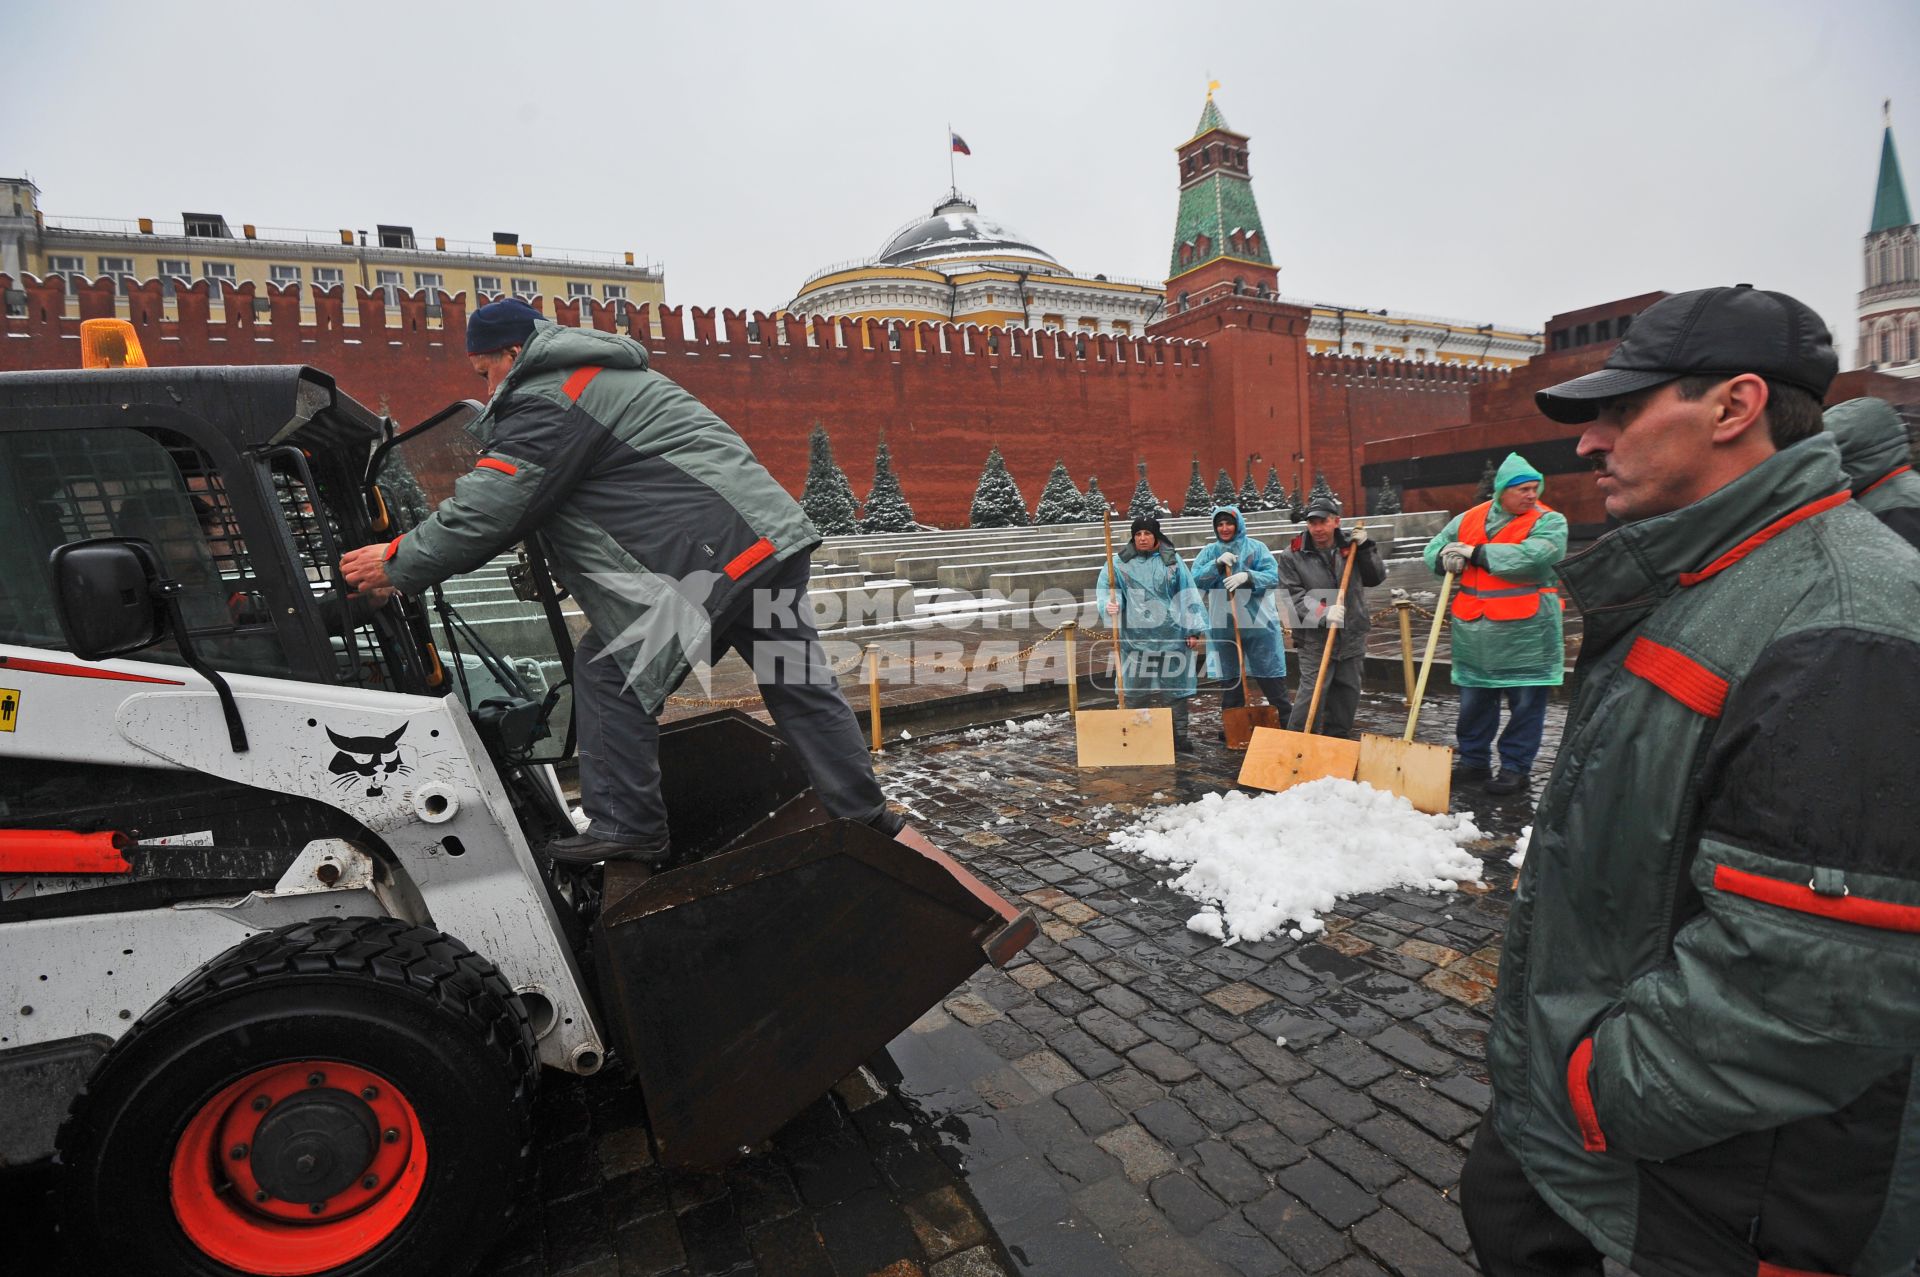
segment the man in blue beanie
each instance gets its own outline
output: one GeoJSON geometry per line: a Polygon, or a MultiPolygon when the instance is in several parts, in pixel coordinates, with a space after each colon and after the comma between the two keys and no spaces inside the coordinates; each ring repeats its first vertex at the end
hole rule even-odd
{"type": "Polygon", "coordinates": [[[623,335],[556,325],[516,298],[478,307],[466,329],[470,363],[487,385],[489,404],[470,428],[486,451],[432,516],[386,545],[365,546],[342,557],[342,572],[355,588],[417,591],[470,570],[538,531],[553,569],[592,624],[576,651],[574,694],[585,832],[548,845],[547,854],[567,864],[627,859],[657,866],[671,861],[667,815],[660,789],[657,714],[694,665],[736,649],[752,668],[776,728],[801,759],[823,807],[834,817],[860,820],[893,836],[904,823],[887,808],[858,725],[820,645],[806,603],[810,550],[822,540],[801,509],[729,426],[683,389],[649,369],[645,346],[623,335]]]}

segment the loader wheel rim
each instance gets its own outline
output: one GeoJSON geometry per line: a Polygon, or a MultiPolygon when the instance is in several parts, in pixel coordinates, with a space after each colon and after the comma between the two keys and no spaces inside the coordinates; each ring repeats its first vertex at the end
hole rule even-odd
{"type": "Polygon", "coordinates": [[[267,1277],[302,1277],[336,1268],[372,1251],[399,1228],[421,1197],[428,1147],[414,1110],[402,1092],[381,1075],[338,1061],[307,1060],[260,1068],[231,1083],[199,1107],[177,1140],[168,1172],[173,1214],[190,1241],[207,1256],[242,1272],[267,1277]]]}

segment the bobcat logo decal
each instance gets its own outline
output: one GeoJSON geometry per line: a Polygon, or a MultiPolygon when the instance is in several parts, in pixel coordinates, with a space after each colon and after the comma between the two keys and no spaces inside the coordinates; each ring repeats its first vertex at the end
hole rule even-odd
{"type": "Polygon", "coordinates": [[[365,797],[382,796],[388,777],[410,773],[414,769],[400,760],[397,743],[407,728],[403,725],[387,736],[346,737],[328,728],[327,733],[337,751],[328,767],[334,778],[332,785],[345,790],[365,781],[365,797]]]}

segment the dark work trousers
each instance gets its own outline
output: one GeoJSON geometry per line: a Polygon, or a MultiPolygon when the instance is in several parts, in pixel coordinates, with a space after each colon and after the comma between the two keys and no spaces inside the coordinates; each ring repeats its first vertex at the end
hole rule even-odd
{"type": "MultiPolygon", "coordinates": [[[[1242,687],[1238,651],[1230,644],[1215,644],[1224,685],[1221,697],[1221,709],[1236,708],[1246,704],[1246,697],[1242,687]]],[[[1276,707],[1279,719],[1284,724],[1292,711],[1284,677],[1248,676],[1251,682],[1258,685],[1267,702],[1276,707]]]]}
{"type": "Polygon", "coordinates": [[[1498,1137],[1490,1114],[1482,1119],[1462,1174],[1460,1193],[1465,1222],[1479,1264],[1488,1277],[1602,1277],[1602,1255],[1579,1231],[1560,1217],[1532,1187],[1519,1163],[1498,1137]]]}
{"type": "MultiPolygon", "coordinates": [[[[873,771],[867,743],[819,643],[805,600],[810,556],[801,553],[783,562],[754,589],[799,600],[790,611],[776,606],[766,628],[758,628],[751,601],[713,634],[712,659],[717,662],[727,650],[738,651],[752,670],[779,735],[797,753],[824,809],[833,817],[870,821],[886,812],[885,799],[873,771]]],[[[623,670],[615,659],[600,659],[604,643],[591,631],[576,649],[574,714],[577,727],[582,806],[593,836],[646,848],[668,845],[668,814],[661,796],[657,720],[626,687],[623,670]]]]}
{"type": "MultiPolygon", "coordinates": [[[[1337,657],[1328,672],[1319,710],[1313,729],[1315,734],[1344,738],[1351,738],[1359,700],[1364,651],[1348,657],[1337,657]]],[[[1304,731],[1325,644],[1324,639],[1318,644],[1302,642],[1298,651],[1300,679],[1288,724],[1289,731],[1304,731]]],[[[1297,642],[1301,632],[1295,630],[1297,642]]]]}
{"type": "Polygon", "coordinates": [[[1484,688],[1460,686],[1457,731],[1460,760],[1475,766],[1490,766],[1503,699],[1510,710],[1506,728],[1498,736],[1498,752],[1501,772],[1527,776],[1540,746],[1550,689],[1546,686],[1484,688]]]}

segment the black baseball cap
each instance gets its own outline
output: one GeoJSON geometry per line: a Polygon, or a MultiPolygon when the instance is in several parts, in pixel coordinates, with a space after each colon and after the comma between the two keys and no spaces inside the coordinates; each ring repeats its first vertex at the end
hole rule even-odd
{"type": "Polygon", "coordinates": [[[1302,518],[1327,517],[1339,517],[1342,512],[1341,504],[1336,497],[1326,495],[1312,496],[1307,503],[1302,514],[1302,518]]]}
{"type": "Polygon", "coordinates": [[[1596,420],[1600,402],[1693,375],[1735,376],[1751,373],[1803,389],[1821,400],[1838,371],[1838,360],[1828,328],[1813,310],[1792,296],[1743,284],[1685,292],[1663,299],[1639,314],[1599,371],[1535,392],[1536,405],[1547,418],[1570,425],[1596,420]]]}

